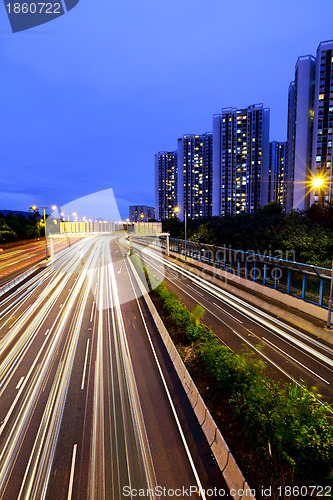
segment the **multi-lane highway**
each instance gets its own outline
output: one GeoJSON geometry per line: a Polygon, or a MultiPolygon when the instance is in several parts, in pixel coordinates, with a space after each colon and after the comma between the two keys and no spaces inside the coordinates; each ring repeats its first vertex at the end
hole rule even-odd
{"type": "Polygon", "coordinates": [[[167,259],[155,251],[153,247],[143,248],[137,242],[136,249],[153,273],[160,278],[165,277],[168,288],[172,291],[192,310],[198,303],[202,305],[205,311],[203,321],[212,328],[224,343],[236,352],[240,352],[244,347],[256,351],[258,356],[262,357],[275,372],[273,376],[298,383],[304,381],[309,388],[320,395],[319,400],[333,403],[333,349],[325,343],[308,335],[305,331],[300,330],[259,308],[239,298],[220,287],[207,275],[189,267],[178,261],[167,259]]]}
{"type": "Polygon", "coordinates": [[[138,289],[128,265],[126,251],[114,238],[105,236],[85,239],[62,252],[49,266],[2,297],[0,304],[0,499],[115,499],[136,497],[140,491],[145,493],[144,498],[156,498],[160,488],[166,488],[165,498],[173,498],[172,492],[178,492],[178,498],[199,498],[194,488],[227,488],[218,469],[212,466],[209,447],[194,416],[161,342],[151,318],[138,294],[138,289]]]}

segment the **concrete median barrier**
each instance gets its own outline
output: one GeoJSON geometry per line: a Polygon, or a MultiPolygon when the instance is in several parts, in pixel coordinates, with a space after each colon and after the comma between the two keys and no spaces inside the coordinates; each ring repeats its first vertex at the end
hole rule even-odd
{"type": "Polygon", "coordinates": [[[40,266],[38,265],[36,266],[35,266],[29,270],[23,273],[4,285],[5,286],[0,287],[0,296],[2,296],[28,277],[38,270],[40,266]]]}

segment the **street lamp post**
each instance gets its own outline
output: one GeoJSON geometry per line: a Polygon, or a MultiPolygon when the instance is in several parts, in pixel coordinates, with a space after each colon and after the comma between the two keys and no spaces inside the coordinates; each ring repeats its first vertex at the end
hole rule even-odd
{"type": "Polygon", "coordinates": [[[185,255],[184,260],[186,263],[187,257],[187,208],[185,208],[184,226],[185,244],[185,255]]]}
{"type": "Polygon", "coordinates": [[[47,261],[48,255],[46,238],[46,214],[45,209],[49,208],[53,210],[53,211],[56,210],[57,207],[54,205],[50,207],[48,206],[42,206],[38,207],[34,205],[31,207],[30,208],[35,211],[39,208],[42,208],[43,210],[44,218],[43,218],[45,230],[45,257],[47,261]]]}
{"type": "Polygon", "coordinates": [[[332,259],[332,265],[331,274],[330,289],[330,293],[328,307],[328,313],[327,324],[327,328],[330,328],[331,324],[331,320],[332,304],[333,286],[333,256],[332,259]]]}
{"type": "MultiPolygon", "coordinates": [[[[333,255],[332,257],[331,277],[330,282],[330,292],[328,306],[327,327],[328,328],[332,327],[331,326],[331,318],[332,308],[333,286],[333,255]]],[[[326,179],[319,175],[315,177],[311,181],[313,189],[317,190],[321,190],[325,188],[325,184],[326,184],[325,180],[326,179]]]]}
{"type": "MultiPolygon", "coordinates": [[[[186,263],[187,257],[187,209],[185,209],[184,220],[184,229],[185,247],[185,251],[184,260],[186,263]]],[[[179,207],[175,207],[174,210],[174,212],[178,215],[180,208],[179,207]]]]}
{"type": "MultiPolygon", "coordinates": [[[[144,218],[144,214],[142,213],[140,214],[141,222],[143,222],[144,218]]],[[[141,223],[140,226],[140,230],[139,231],[140,233],[143,232],[141,227],[141,223]]]]}

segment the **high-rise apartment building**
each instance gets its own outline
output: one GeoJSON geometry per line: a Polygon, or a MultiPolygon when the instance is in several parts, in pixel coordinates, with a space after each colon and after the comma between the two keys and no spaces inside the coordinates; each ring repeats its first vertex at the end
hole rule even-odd
{"type": "Polygon", "coordinates": [[[321,201],[325,203],[333,201],[332,141],[333,127],[333,40],[325,42],[321,42],[317,50],[316,65],[316,74],[314,96],[313,142],[312,143],[312,176],[321,176],[324,180],[323,188],[316,191],[311,190],[311,202],[316,202],[321,201]]]}
{"type": "Polygon", "coordinates": [[[285,187],[286,191],[285,195],[286,203],[285,209],[288,214],[293,208],[293,176],[294,154],[295,132],[295,83],[294,81],[290,83],[288,91],[288,109],[287,132],[286,155],[286,182],[285,187]]]}
{"type": "Polygon", "coordinates": [[[214,115],[213,120],[214,151],[213,158],[213,190],[212,211],[214,215],[238,214],[242,212],[253,212],[268,202],[269,160],[269,121],[270,111],[261,104],[256,104],[243,109],[227,108],[222,109],[222,114],[214,115]]]}
{"type": "Polygon", "coordinates": [[[162,151],[155,154],[155,196],[156,218],[158,220],[164,220],[175,216],[175,208],[178,204],[178,156],[177,151],[166,152],[168,151],[162,151]]]}
{"type": "Polygon", "coordinates": [[[212,174],[213,152],[213,137],[212,133],[206,133],[199,135],[189,134],[184,136],[178,140],[178,203],[180,208],[179,217],[182,221],[186,210],[187,217],[192,219],[210,217],[212,214],[212,174]]]}
{"type": "Polygon", "coordinates": [[[281,204],[284,210],[286,206],[286,142],[270,141],[269,160],[269,167],[268,190],[268,202],[276,202],[281,204]]]}
{"type": "Polygon", "coordinates": [[[147,222],[155,218],[155,211],[154,207],[150,207],[146,205],[134,205],[129,207],[129,218],[130,222],[147,222]]]}
{"type": "Polygon", "coordinates": [[[298,57],[295,69],[295,80],[289,85],[288,100],[288,119],[287,142],[287,181],[286,204],[286,211],[288,212],[293,209],[305,210],[309,207],[310,199],[309,179],[311,178],[311,159],[312,153],[313,119],[314,89],[315,81],[315,58],[310,55],[298,57]]]}

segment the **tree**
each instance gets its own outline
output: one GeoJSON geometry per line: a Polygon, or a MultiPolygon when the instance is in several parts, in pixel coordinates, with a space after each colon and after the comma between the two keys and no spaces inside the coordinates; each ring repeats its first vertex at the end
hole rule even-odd
{"type": "Polygon", "coordinates": [[[17,236],[15,232],[6,224],[6,221],[2,214],[0,214],[0,242],[3,243],[8,243],[16,240],[17,236]]]}

